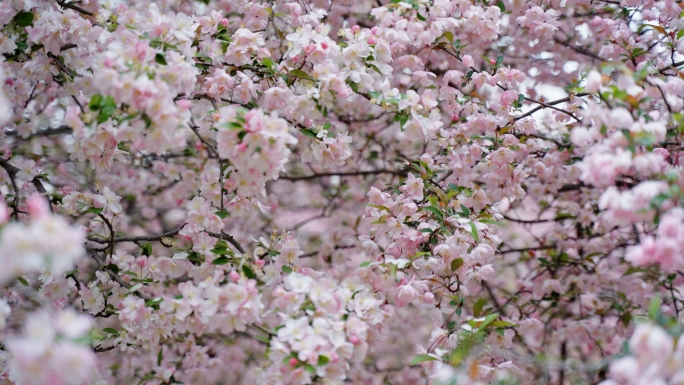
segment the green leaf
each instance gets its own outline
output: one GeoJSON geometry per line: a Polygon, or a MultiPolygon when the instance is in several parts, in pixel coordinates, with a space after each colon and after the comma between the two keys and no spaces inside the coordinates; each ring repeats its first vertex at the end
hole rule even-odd
{"type": "Polygon", "coordinates": [[[366,204],[366,206],[375,208],[381,210],[386,211],[391,213],[390,209],[385,206],[379,205],[370,204],[366,204]]]}
{"type": "Polygon", "coordinates": [[[410,118],[409,115],[405,114],[398,115],[399,117],[400,127],[403,129],[406,124],[410,118]]]}
{"type": "Polygon", "coordinates": [[[321,366],[326,364],[331,360],[327,357],[322,355],[319,355],[318,360],[318,366],[321,366]]]}
{"type": "Polygon", "coordinates": [[[223,246],[218,246],[211,250],[210,251],[215,254],[221,255],[222,254],[229,254],[230,252],[230,250],[225,245],[223,246]]]}
{"type": "Polygon", "coordinates": [[[649,312],[648,310],[649,318],[650,318],[654,320],[660,315],[660,308],[662,300],[660,294],[656,294],[652,299],[649,306],[649,312]]]}
{"type": "Polygon", "coordinates": [[[449,31],[445,31],[443,35],[450,43],[451,44],[453,45],[453,41],[454,37],[453,33],[449,31]]]}
{"type": "Polygon", "coordinates": [[[282,272],[286,273],[287,274],[291,273],[293,271],[291,267],[286,265],[283,265],[282,268],[282,272]]]}
{"type": "Polygon", "coordinates": [[[638,32],[640,32],[646,27],[650,27],[654,29],[662,34],[666,36],[668,36],[668,32],[661,26],[650,24],[643,24],[638,28],[638,32]]]}
{"type": "Polygon", "coordinates": [[[215,213],[218,216],[222,219],[226,218],[229,214],[226,210],[222,210],[215,213]]]}
{"type": "Polygon", "coordinates": [[[243,128],[242,124],[235,122],[229,122],[225,124],[226,129],[227,128],[237,130],[242,130],[243,128]]]}
{"type": "Polygon", "coordinates": [[[624,326],[627,327],[631,321],[632,320],[632,316],[630,312],[624,312],[620,318],[623,323],[624,326]]]}
{"type": "Polygon", "coordinates": [[[461,257],[454,259],[451,263],[451,271],[454,272],[458,270],[462,265],[463,267],[464,262],[463,258],[459,258],[461,257]]]}
{"type": "Polygon", "coordinates": [[[152,306],[160,303],[164,300],[162,299],[164,298],[158,297],[151,300],[147,301],[146,300],[145,306],[152,306]]]}
{"type": "Polygon", "coordinates": [[[479,318],[486,303],[486,299],[482,298],[479,298],[474,305],[473,310],[473,315],[477,318],[479,318]]]}
{"type": "Polygon", "coordinates": [[[88,105],[91,111],[95,111],[99,109],[101,106],[103,99],[103,98],[100,94],[96,94],[92,96],[90,101],[88,105]]]}
{"type": "Polygon", "coordinates": [[[110,328],[104,328],[103,331],[109,334],[111,334],[118,335],[118,331],[116,329],[110,328]]]}
{"type": "Polygon", "coordinates": [[[513,327],[518,326],[517,324],[505,321],[500,320],[496,320],[491,323],[491,326],[496,327],[513,327]]]}
{"type": "Polygon", "coordinates": [[[230,261],[231,260],[224,256],[220,256],[212,261],[212,264],[215,265],[224,265],[230,262],[230,261]]]}
{"type": "Polygon", "coordinates": [[[21,11],[15,15],[13,19],[16,24],[20,27],[26,27],[30,25],[33,21],[34,19],[34,14],[31,12],[21,11]]]}
{"type": "Polygon", "coordinates": [[[254,273],[248,266],[244,265],[243,264],[242,269],[243,271],[248,278],[251,279],[255,278],[255,274],[254,273]]]}
{"type": "Polygon", "coordinates": [[[146,243],[142,243],[142,254],[145,256],[150,256],[152,253],[152,244],[149,242],[144,242],[146,243]]]}
{"type": "Polygon", "coordinates": [[[631,267],[633,268],[629,268],[623,275],[623,277],[626,276],[641,272],[647,272],[650,270],[643,268],[639,268],[631,267]]]}
{"type": "Polygon", "coordinates": [[[397,265],[392,263],[390,264],[388,264],[387,267],[393,277],[396,279],[397,269],[397,265]]]}
{"type": "Polygon", "coordinates": [[[499,7],[502,13],[506,12],[506,8],[504,3],[502,2],[504,1],[499,0],[496,5],[499,7]]]}
{"type": "Polygon", "coordinates": [[[89,213],[98,214],[102,213],[103,209],[101,208],[90,207],[86,212],[89,213]]]}
{"type": "Polygon", "coordinates": [[[410,365],[415,365],[423,362],[432,361],[438,361],[439,359],[429,355],[425,354],[419,354],[411,361],[410,365]]]}
{"type": "Polygon", "coordinates": [[[358,266],[361,267],[365,267],[370,266],[372,262],[371,261],[367,261],[362,263],[358,266]]]}
{"type": "Polygon", "coordinates": [[[440,221],[443,221],[444,214],[443,213],[438,207],[434,206],[425,206],[420,209],[420,211],[427,211],[432,213],[436,215],[440,221]]]}
{"type": "Polygon", "coordinates": [[[290,72],[289,70],[290,75],[300,78],[308,80],[314,81],[316,80],[305,72],[301,70],[291,70],[290,72]]]}
{"type": "Polygon", "coordinates": [[[460,205],[463,212],[466,216],[470,216],[471,212],[470,211],[467,207],[462,204],[460,205]]]}
{"type": "Polygon", "coordinates": [[[300,132],[306,136],[313,138],[316,138],[316,133],[313,131],[309,129],[305,128],[300,128],[300,132]]]}
{"type": "Polygon", "coordinates": [[[119,267],[117,265],[113,264],[110,264],[105,267],[116,274],[118,274],[119,270],[119,267]]]}
{"type": "Polygon", "coordinates": [[[677,40],[682,39],[680,38],[684,37],[684,29],[680,29],[682,30],[679,30],[676,36],[677,40]]]}
{"type": "Polygon", "coordinates": [[[155,62],[162,65],[167,65],[166,58],[165,60],[165,55],[162,53],[157,53],[155,56],[155,62]]]}
{"type": "Polygon", "coordinates": [[[474,222],[470,222],[471,234],[477,243],[478,241],[479,243],[479,238],[476,226],[474,222]]]}
{"type": "Polygon", "coordinates": [[[276,65],[275,64],[270,58],[264,58],[262,62],[263,62],[264,65],[270,68],[272,68],[276,65]]]}
{"type": "Polygon", "coordinates": [[[163,351],[163,347],[164,346],[160,347],[160,350],[157,357],[157,366],[161,366],[163,351]]]}
{"type": "Polygon", "coordinates": [[[29,286],[29,282],[23,277],[18,277],[17,279],[22,285],[27,287],[29,286]]]}
{"type": "Polygon", "coordinates": [[[480,331],[484,330],[487,326],[488,326],[498,317],[498,313],[487,315],[480,325],[478,329],[480,331]]]}
{"type": "Polygon", "coordinates": [[[258,340],[267,344],[270,344],[270,339],[262,336],[254,336],[254,338],[258,340]]]}

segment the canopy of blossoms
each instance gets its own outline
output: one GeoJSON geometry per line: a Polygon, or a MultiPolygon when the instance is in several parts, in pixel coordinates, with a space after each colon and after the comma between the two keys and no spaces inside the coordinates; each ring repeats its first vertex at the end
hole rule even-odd
{"type": "Polygon", "coordinates": [[[2,0],[0,10],[0,384],[37,385],[120,384],[368,384],[427,384],[434,385],[527,384],[684,385],[684,100],[684,3],[672,0],[2,0]]]}

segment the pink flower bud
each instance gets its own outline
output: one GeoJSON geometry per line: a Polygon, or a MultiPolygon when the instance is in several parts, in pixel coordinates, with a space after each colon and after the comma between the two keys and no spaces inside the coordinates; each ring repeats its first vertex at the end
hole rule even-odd
{"type": "Polygon", "coordinates": [[[402,307],[400,306],[405,306],[410,303],[417,298],[419,294],[413,286],[409,285],[404,285],[399,287],[396,297],[396,305],[402,307]]]}
{"type": "Polygon", "coordinates": [[[142,42],[138,42],[135,46],[135,51],[137,59],[142,61],[146,55],[147,49],[147,44],[142,42]]]}
{"type": "Polygon", "coordinates": [[[490,64],[492,64],[492,65],[496,64],[496,60],[492,59],[489,60],[490,64]]]}
{"type": "Polygon", "coordinates": [[[460,120],[460,118],[458,114],[452,114],[451,119],[452,122],[455,122],[460,120]]]}
{"type": "Polygon", "coordinates": [[[190,108],[191,107],[191,103],[189,100],[185,99],[180,99],[182,100],[178,100],[177,103],[178,107],[184,110],[186,110],[190,108]]]}
{"type": "Polygon", "coordinates": [[[349,339],[352,344],[355,345],[359,344],[361,342],[360,338],[356,335],[351,335],[349,339]]]}
{"type": "Polygon", "coordinates": [[[298,362],[299,361],[295,358],[291,358],[289,361],[289,365],[293,367],[297,366],[298,362]]]}
{"type": "Polygon", "coordinates": [[[369,37],[367,42],[368,42],[369,45],[372,45],[376,43],[376,39],[373,37],[369,37]]]}
{"type": "Polygon", "coordinates": [[[501,104],[504,106],[510,106],[514,103],[513,102],[517,100],[518,96],[516,92],[510,90],[503,92],[503,93],[500,98],[501,104]]]}
{"type": "Polygon", "coordinates": [[[360,26],[358,25],[354,25],[351,29],[354,34],[357,34],[360,30],[360,26]]]}
{"type": "Polygon", "coordinates": [[[145,257],[140,257],[136,259],[136,265],[140,267],[143,267],[147,265],[147,258],[145,257]]]}
{"type": "Polygon", "coordinates": [[[257,260],[255,263],[257,266],[262,267],[265,265],[265,261],[263,260],[257,260]]]}
{"type": "Polygon", "coordinates": [[[374,26],[370,31],[371,35],[377,36],[379,29],[377,26],[374,26]]]}
{"type": "Polygon", "coordinates": [[[308,44],[304,46],[304,50],[307,55],[309,55],[313,53],[316,49],[318,47],[314,44],[308,44]]]}
{"type": "Polygon", "coordinates": [[[236,282],[238,281],[240,277],[238,273],[234,270],[230,272],[228,277],[232,282],[236,282]]]}
{"type": "Polygon", "coordinates": [[[45,198],[37,194],[36,194],[31,196],[31,197],[27,199],[27,208],[31,216],[35,218],[39,218],[49,213],[49,208],[45,198]]]}
{"type": "Polygon", "coordinates": [[[225,27],[226,26],[228,26],[229,22],[230,21],[226,18],[222,18],[220,21],[220,24],[225,27]]]}
{"type": "Polygon", "coordinates": [[[435,298],[433,293],[431,292],[426,292],[424,295],[423,299],[424,303],[429,304],[434,304],[435,302],[435,298]]]}
{"type": "Polygon", "coordinates": [[[330,353],[330,362],[333,363],[337,363],[339,360],[339,354],[338,356],[337,352],[334,351],[330,353]]]}

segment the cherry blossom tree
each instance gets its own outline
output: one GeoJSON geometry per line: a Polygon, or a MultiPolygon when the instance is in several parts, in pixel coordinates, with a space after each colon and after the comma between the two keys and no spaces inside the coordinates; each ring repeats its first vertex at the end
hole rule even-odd
{"type": "Polygon", "coordinates": [[[0,9],[0,383],[25,385],[128,384],[567,384],[640,385],[684,383],[684,155],[684,4],[678,0],[77,0],[3,0],[0,9]]]}

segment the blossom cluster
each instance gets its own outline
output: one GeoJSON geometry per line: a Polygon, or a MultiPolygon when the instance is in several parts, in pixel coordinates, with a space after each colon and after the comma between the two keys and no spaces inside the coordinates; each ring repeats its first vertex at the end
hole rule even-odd
{"type": "Polygon", "coordinates": [[[0,5],[0,383],[303,384],[381,383],[480,384],[644,384],[681,382],[681,325],[684,320],[684,156],[684,28],[681,2],[670,0],[585,1],[313,0],[302,1],[108,0],[10,0],[0,5]],[[646,314],[659,326],[641,322],[646,314]]]}

